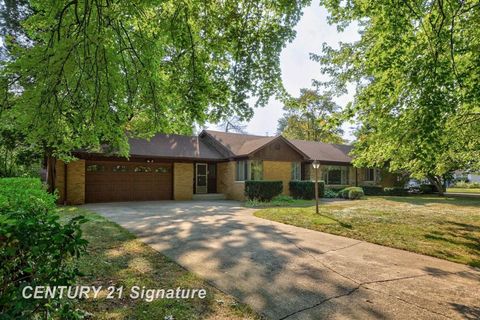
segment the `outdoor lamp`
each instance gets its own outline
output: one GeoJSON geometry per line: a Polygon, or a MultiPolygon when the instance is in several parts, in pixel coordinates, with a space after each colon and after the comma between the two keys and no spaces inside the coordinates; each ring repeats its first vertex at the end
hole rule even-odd
{"type": "Polygon", "coordinates": [[[319,214],[319,207],[318,190],[318,170],[320,166],[320,164],[318,160],[315,160],[313,163],[313,167],[315,170],[315,191],[316,209],[316,214],[319,214]]]}

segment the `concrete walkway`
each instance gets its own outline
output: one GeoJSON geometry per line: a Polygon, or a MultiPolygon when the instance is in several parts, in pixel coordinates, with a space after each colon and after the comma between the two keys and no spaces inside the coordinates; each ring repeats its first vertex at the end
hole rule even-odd
{"type": "Polygon", "coordinates": [[[90,204],[84,207],[100,213],[136,234],[143,241],[205,279],[220,289],[251,305],[254,309],[272,319],[480,319],[480,270],[442,260],[360,241],[273,222],[252,216],[253,210],[242,208],[238,203],[229,201],[207,202],[165,202],[90,204]]]}

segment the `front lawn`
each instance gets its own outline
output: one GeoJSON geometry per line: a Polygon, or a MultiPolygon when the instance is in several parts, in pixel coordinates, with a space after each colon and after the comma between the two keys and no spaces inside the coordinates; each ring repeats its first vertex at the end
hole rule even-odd
{"type": "Polygon", "coordinates": [[[480,196],[480,188],[447,188],[447,192],[452,193],[468,193],[479,194],[480,196]]]}
{"type": "Polygon", "coordinates": [[[93,314],[95,319],[256,319],[260,318],[245,305],[237,303],[232,297],[222,293],[169,259],[138,240],[130,232],[94,213],[72,207],[60,209],[61,218],[65,220],[79,214],[85,215],[90,221],[83,225],[84,238],[89,241],[87,254],[79,259],[77,266],[84,275],[78,282],[79,285],[98,286],[105,288],[111,286],[119,287],[123,286],[128,293],[132,286],[144,286],[148,289],[174,289],[178,288],[206,289],[208,296],[204,299],[161,299],[150,302],[128,298],[118,299],[106,299],[106,290],[100,299],[91,299],[78,302],[78,308],[93,314]]]}
{"type": "Polygon", "coordinates": [[[362,200],[350,201],[323,202],[320,207],[321,216],[315,214],[315,206],[299,208],[267,208],[254,212],[255,216],[301,227],[348,237],[437,257],[464,264],[480,267],[480,200],[474,199],[445,198],[421,196],[409,197],[368,197],[362,200]]]}

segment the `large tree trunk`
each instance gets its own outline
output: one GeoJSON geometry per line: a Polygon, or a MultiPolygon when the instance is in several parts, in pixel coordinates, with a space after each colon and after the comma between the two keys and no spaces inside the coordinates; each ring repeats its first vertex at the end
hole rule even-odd
{"type": "Polygon", "coordinates": [[[428,179],[432,185],[433,185],[437,188],[439,196],[444,196],[444,191],[443,187],[442,178],[439,176],[432,176],[428,177],[428,179]]]}
{"type": "Polygon", "coordinates": [[[56,164],[56,160],[53,156],[47,155],[47,172],[46,177],[47,189],[49,193],[53,193],[55,190],[55,185],[56,169],[55,171],[56,164]]]}

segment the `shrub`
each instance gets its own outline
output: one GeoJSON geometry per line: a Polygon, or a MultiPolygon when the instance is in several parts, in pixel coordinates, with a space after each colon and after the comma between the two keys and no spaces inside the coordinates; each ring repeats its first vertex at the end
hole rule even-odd
{"type": "Polygon", "coordinates": [[[283,185],[282,181],[265,181],[249,180],[245,182],[245,195],[248,199],[252,200],[267,201],[271,201],[273,198],[281,193],[283,189],[283,185]]]}
{"type": "Polygon", "coordinates": [[[330,188],[326,188],[324,194],[324,198],[337,198],[338,196],[339,191],[336,191],[330,188]]]}
{"type": "Polygon", "coordinates": [[[290,203],[294,202],[295,201],[293,197],[286,195],[277,195],[279,196],[275,196],[272,200],[272,202],[290,203]]]}
{"type": "Polygon", "coordinates": [[[25,286],[48,285],[52,286],[73,284],[78,272],[72,263],[72,258],[77,257],[85,250],[86,241],[81,238],[80,224],[86,220],[81,217],[77,217],[63,225],[59,223],[59,217],[55,212],[56,208],[55,204],[56,196],[47,193],[38,179],[14,178],[0,179],[0,313],[10,319],[23,318],[35,318],[40,315],[48,314],[53,318],[72,318],[79,314],[73,310],[67,300],[51,299],[23,299],[22,290],[25,286]]]}
{"type": "Polygon", "coordinates": [[[388,187],[384,188],[384,194],[390,196],[404,196],[408,194],[407,190],[401,187],[388,187]]]}
{"type": "Polygon", "coordinates": [[[480,188],[480,182],[472,182],[458,181],[452,186],[455,188],[480,188]]]}
{"type": "MultiPolygon", "coordinates": [[[[294,199],[303,199],[308,200],[315,199],[315,182],[311,181],[289,181],[289,187],[290,193],[294,199]]],[[[318,189],[319,197],[324,197],[325,189],[325,183],[322,181],[318,181],[318,189]]]]}
{"type": "Polygon", "coordinates": [[[338,195],[342,198],[347,199],[353,200],[360,199],[363,197],[364,197],[364,192],[362,188],[358,187],[348,187],[341,190],[338,195]]]}
{"type": "Polygon", "coordinates": [[[384,190],[382,187],[376,186],[362,186],[363,191],[365,195],[371,196],[375,196],[384,195],[384,190]]]}
{"type": "Polygon", "coordinates": [[[438,192],[437,188],[432,184],[421,184],[419,187],[421,193],[426,194],[432,194],[438,192]]]}

